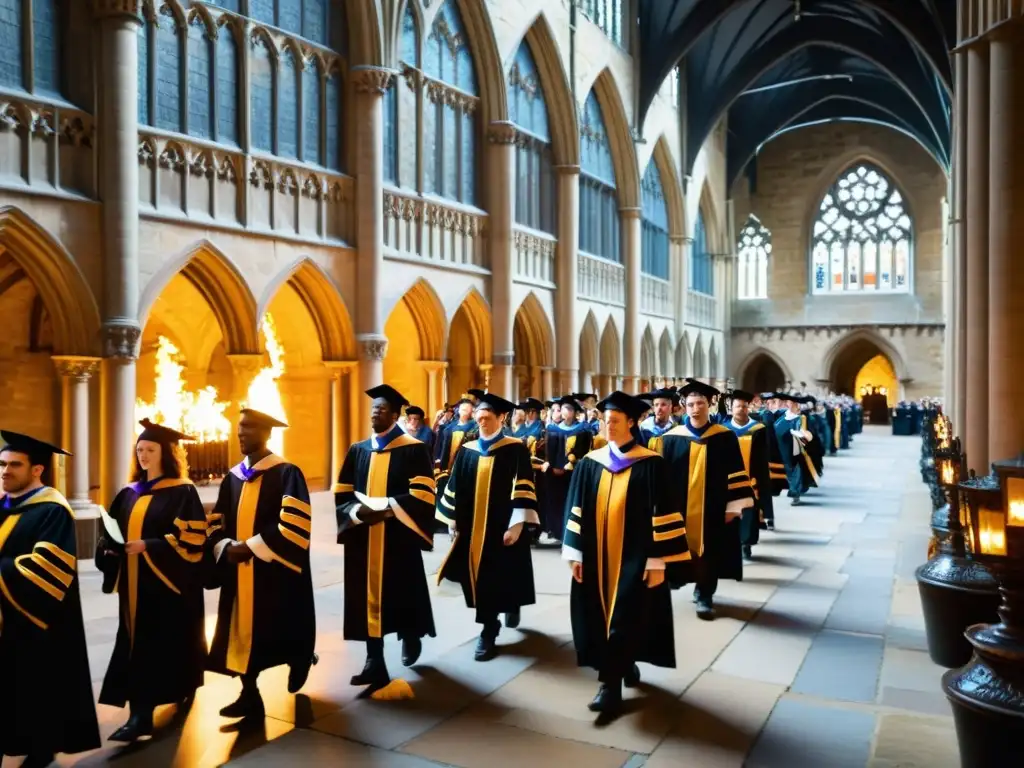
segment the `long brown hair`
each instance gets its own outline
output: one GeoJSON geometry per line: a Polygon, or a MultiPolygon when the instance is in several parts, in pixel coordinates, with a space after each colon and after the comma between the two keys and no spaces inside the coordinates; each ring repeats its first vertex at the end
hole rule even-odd
{"type": "MultiPolygon", "coordinates": [[[[182,444],[162,441],[152,441],[161,446],[161,470],[160,475],[165,479],[172,479],[187,478],[189,471],[186,452],[182,444]]],[[[132,469],[131,478],[132,482],[138,482],[147,480],[147,474],[139,462],[137,452],[133,451],[132,469]]]]}

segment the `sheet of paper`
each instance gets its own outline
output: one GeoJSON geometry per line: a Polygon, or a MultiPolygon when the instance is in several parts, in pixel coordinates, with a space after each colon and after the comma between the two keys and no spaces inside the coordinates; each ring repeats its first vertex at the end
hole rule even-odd
{"type": "Polygon", "coordinates": [[[360,492],[356,491],[354,495],[361,504],[372,511],[381,511],[390,506],[389,498],[385,497],[381,497],[371,498],[360,492]]]}
{"type": "Polygon", "coordinates": [[[102,506],[99,508],[106,533],[109,538],[116,543],[124,545],[125,543],[118,524],[102,506]]]}

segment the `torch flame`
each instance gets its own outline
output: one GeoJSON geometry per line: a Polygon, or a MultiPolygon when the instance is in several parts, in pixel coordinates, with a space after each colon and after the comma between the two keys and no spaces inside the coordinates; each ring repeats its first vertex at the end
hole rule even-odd
{"type": "MultiPolygon", "coordinates": [[[[270,367],[263,368],[254,379],[248,390],[246,406],[262,412],[283,422],[288,423],[279,388],[278,381],[285,372],[283,347],[279,341],[272,316],[268,312],[261,324],[261,330],[264,336],[266,349],[270,360],[270,367]]],[[[279,455],[283,453],[283,429],[273,430],[268,446],[271,451],[279,455]]]]}

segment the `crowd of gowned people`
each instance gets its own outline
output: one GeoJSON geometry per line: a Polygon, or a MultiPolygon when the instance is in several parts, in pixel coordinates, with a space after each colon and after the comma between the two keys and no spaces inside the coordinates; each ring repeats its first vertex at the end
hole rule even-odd
{"type": "MultiPolygon", "coordinates": [[[[423,413],[388,384],[369,389],[371,436],[350,447],[334,489],[337,541],[344,550],[344,638],[366,644],[365,666],[349,681],[373,699],[402,699],[413,694],[407,682],[393,679],[384,657],[384,637],[398,636],[404,666],[413,666],[436,631],[423,555],[439,541],[449,549],[436,578],[458,583],[481,628],[473,656],[482,663],[498,654],[501,628],[518,626],[523,608],[534,603],[533,547],[559,546],[571,577],[571,623],[578,663],[598,671],[599,687],[589,707],[606,719],[621,711],[623,688],[638,684],[641,663],[675,666],[671,590],[692,583],[698,617],[712,621],[719,580],[740,578],[762,530],[774,528],[773,498],[786,489],[794,502],[821,482],[825,455],[847,448],[860,427],[859,406],[846,397],[815,398],[797,393],[720,392],[697,379],[684,385],[635,396],[616,391],[601,401],[587,393],[513,403],[491,392],[473,391],[425,426],[423,413]]],[[[105,592],[118,595],[120,624],[98,701],[129,710],[129,718],[109,739],[129,744],[152,736],[154,709],[167,704],[186,712],[207,670],[240,678],[239,696],[219,713],[243,724],[263,722],[264,706],[256,681],[263,670],[287,665],[289,693],[299,692],[318,658],[310,554],[313,511],[302,471],[267,448],[273,430],[287,425],[256,410],[243,409],[236,433],[244,459],[222,480],[216,504],[206,513],[186,469],[186,434],[145,420],[136,443],[134,475],[103,514],[104,532],[94,554],[105,592]],[[203,589],[220,589],[213,642],[205,642],[203,589]]],[[[67,500],[42,480],[60,448],[5,430],[0,458],[4,495],[0,510],[0,662],[7,671],[0,703],[0,755],[26,756],[25,767],[48,765],[56,752],[75,753],[100,747],[79,591],[75,522],[67,500]]]]}

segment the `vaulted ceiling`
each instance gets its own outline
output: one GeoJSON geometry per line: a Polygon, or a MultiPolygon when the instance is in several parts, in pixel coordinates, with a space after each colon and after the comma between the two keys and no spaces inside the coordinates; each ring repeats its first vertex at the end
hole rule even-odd
{"type": "Polygon", "coordinates": [[[685,112],[684,172],[690,173],[697,152],[721,117],[728,115],[727,167],[730,184],[741,174],[762,144],[781,132],[812,123],[844,119],[882,123],[914,137],[945,169],[949,166],[951,147],[952,48],[956,33],[956,0],[639,0],[639,123],[643,120],[665,78],[681,64],[685,112]]]}

